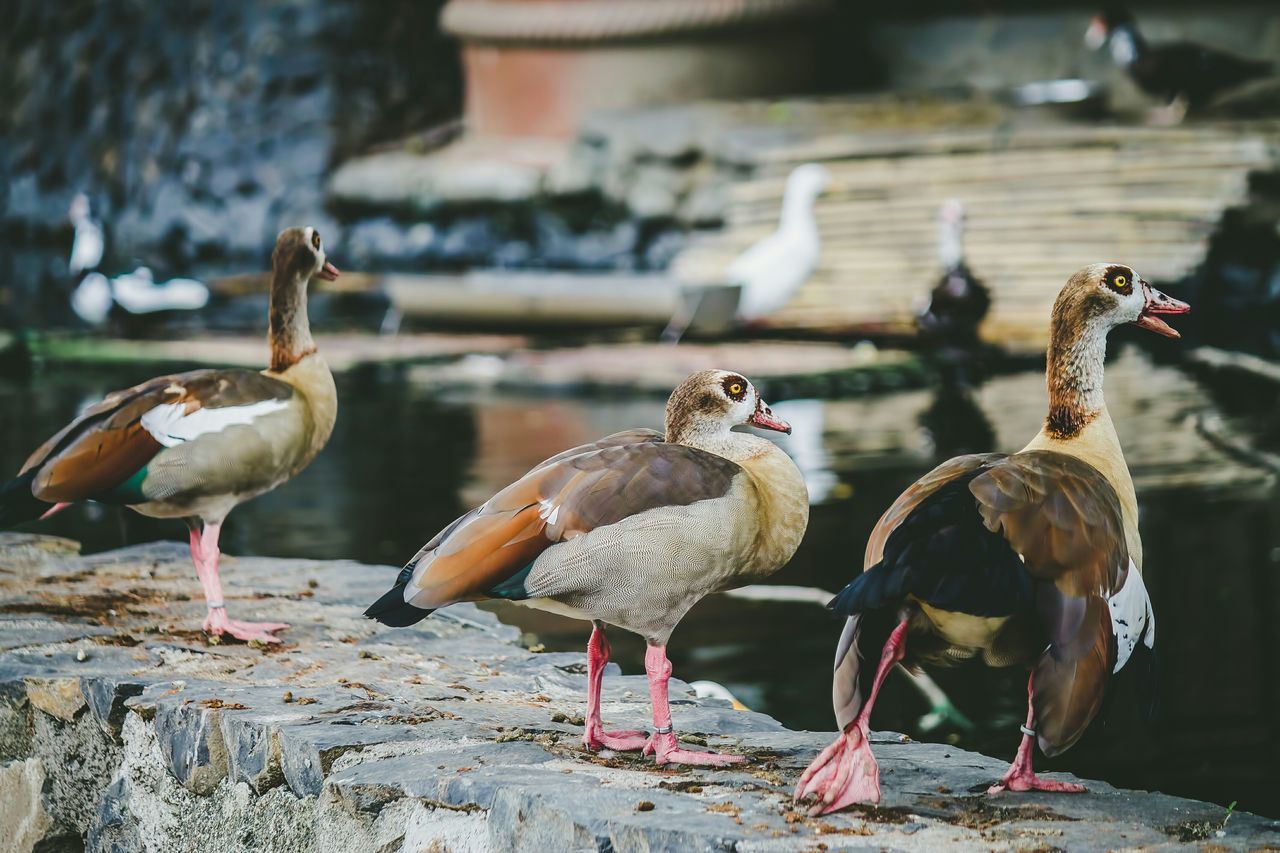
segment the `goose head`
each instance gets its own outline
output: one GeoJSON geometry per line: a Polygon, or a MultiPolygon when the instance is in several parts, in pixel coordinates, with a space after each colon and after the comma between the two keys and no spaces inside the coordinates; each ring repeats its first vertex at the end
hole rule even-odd
{"type": "Polygon", "coordinates": [[[73,225],[78,226],[89,222],[91,210],[90,203],[88,196],[82,192],[78,192],[73,195],[68,207],[68,219],[73,225]]]}
{"type": "Polygon", "coordinates": [[[1059,294],[1052,313],[1055,327],[1096,330],[1104,333],[1117,326],[1130,323],[1166,337],[1179,338],[1180,334],[1157,315],[1188,313],[1191,309],[1189,304],[1168,296],[1153,287],[1129,266],[1115,263],[1098,263],[1083,268],[1072,276],[1059,294]]]}
{"type": "Polygon", "coordinates": [[[319,232],[311,226],[287,228],[279,234],[272,256],[273,271],[275,276],[287,280],[300,280],[304,282],[316,277],[329,281],[337,280],[340,271],[328,260],[319,232]]]}
{"type": "Polygon", "coordinates": [[[674,390],[669,399],[666,411],[666,439],[670,442],[697,446],[725,436],[736,426],[747,426],[790,434],[791,426],[775,415],[751,382],[741,375],[732,371],[712,369],[693,374],[674,390]]]}
{"type": "Polygon", "coordinates": [[[1085,46],[1091,50],[1099,50],[1108,45],[1114,61],[1121,66],[1128,66],[1136,59],[1139,45],[1135,17],[1126,9],[1111,9],[1094,16],[1086,30],[1084,38],[1085,46]]]}
{"type": "Polygon", "coordinates": [[[830,173],[825,167],[817,163],[807,163],[795,168],[788,177],[785,192],[785,198],[802,200],[810,204],[825,191],[830,181],[830,173]]]}

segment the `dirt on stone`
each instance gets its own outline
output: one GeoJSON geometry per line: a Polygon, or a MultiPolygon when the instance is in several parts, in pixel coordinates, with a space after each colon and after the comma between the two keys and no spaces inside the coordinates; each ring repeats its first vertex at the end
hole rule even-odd
{"type": "Polygon", "coordinates": [[[1015,821],[1073,821],[1077,819],[1059,814],[1044,806],[1032,805],[1002,806],[990,803],[984,796],[970,797],[931,798],[920,801],[920,805],[926,808],[929,815],[951,824],[981,831],[998,825],[1015,821]]]}
{"type": "Polygon", "coordinates": [[[156,604],[166,602],[169,598],[158,591],[145,588],[135,590],[63,595],[44,595],[25,601],[10,602],[0,605],[0,612],[18,614],[40,614],[63,618],[84,618],[105,626],[123,612],[136,612],[132,609],[145,604],[156,604]]]}

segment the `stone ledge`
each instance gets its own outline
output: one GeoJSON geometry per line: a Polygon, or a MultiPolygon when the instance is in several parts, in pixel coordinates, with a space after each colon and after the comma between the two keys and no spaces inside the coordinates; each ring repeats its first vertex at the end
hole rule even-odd
{"type": "MultiPolygon", "coordinates": [[[[742,751],[752,759],[746,767],[717,771],[655,766],[640,757],[585,753],[580,744],[585,661],[579,654],[536,654],[519,646],[517,632],[471,606],[457,606],[411,629],[388,630],[360,618],[360,607],[383,589],[391,570],[343,562],[225,558],[231,606],[243,617],[291,620],[282,650],[209,643],[199,631],[198,589],[183,546],[165,542],[82,558],[64,540],[5,533],[0,539],[0,833],[26,848],[85,839],[89,850],[188,850],[197,839],[202,850],[361,851],[421,850],[723,849],[773,851],[870,846],[906,850],[1171,846],[1198,839],[1238,851],[1280,844],[1280,823],[1239,812],[1225,824],[1221,807],[1162,795],[1119,790],[1095,781],[1084,796],[1023,795],[989,799],[977,793],[1001,773],[1003,762],[943,745],[910,742],[894,734],[875,735],[884,773],[885,803],[815,820],[792,808],[790,792],[799,772],[831,735],[788,731],[769,717],[694,698],[685,683],[672,685],[677,727],[714,747],[742,751]]],[[[619,725],[644,726],[649,718],[644,678],[614,673],[605,682],[605,715],[619,725]]]]}

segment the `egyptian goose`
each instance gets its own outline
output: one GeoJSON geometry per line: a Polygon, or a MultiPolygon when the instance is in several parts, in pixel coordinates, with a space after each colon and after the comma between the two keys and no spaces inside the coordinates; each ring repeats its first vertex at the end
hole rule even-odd
{"type": "Polygon", "coordinates": [[[289,228],[280,234],[274,248],[269,321],[271,367],[261,372],[244,369],[206,369],[160,377],[112,395],[87,410],[30,455],[16,479],[0,487],[0,527],[48,516],[74,502],[89,500],[125,505],[146,516],[185,519],[189,525],[191,552],[208,610],[203,629],[215,635],[229,634],[244,641],[279,642],[272,632],[288,627],[281,623],[244,622],[228,618],[218,573],[218,539],[222,521],[236,505],[279,486],[302,470],[326,444],[335,423],[337,401],[334,380],[311,336],[307,314],[307,287],[313,276],[332,281],[340,273],[327,259],[319,233],[310,228],[289,228]]]}
{"type": "Polygon", "coordinates": [[[1272,73],[1273,65],[1270,61],[1243,59],[1219,50],[1189,42],[1173,42],[1149,46],[1138,30],[1135,18],[1129,10],[1115,9],[1095,16],[1086,31],[1085,44],[1095,50],[1107,46],[1113,59],[1145,93],[1171,103],[1178,101],[1190,108],[1200,107],[1225,90],[1272,73]]]}
{"type": "Polygon", "coordinates": [[[966,212],[962,203],[953,199],[942,204],[938,215],[939,253],[943,274],[931,292],[928,304],[918,315],[917,326],[923,339],[934,346],[971,347],[978,341],[978,328],[988,312],[991,301],[989,292],[985,285],[972,274],[965,260],[963,244],[966,212]]]}
{"type": "Polygon", "coordinates": [[[740,757],[681,749],[673,731],[667,687],[672,668],[664,649],[675,626],[692,606],[709,593],[757,582],[789,562],[807,527],[808,505],[803,477],[788,456],[764,438],[732,430],[738,424],[790,433],[745,377],[725,370],[706,370],[689,377],[672,394],[666,408],[665,434],[643,429],[625,431],[553,456],[433,537],[402,570],[394,586],[364,614],[390,626],[409,626],[448,604],[466,600],[505,599],[593,622],[588,649],[588,710],[583,738],[587,749],[642,750],[659,763],[717,765],[740,761],[740,757]],[[645,659],[656,732],[604,731],[600,711],[602,676],[610,654],[606,623],[640,634],[649,643],[645,659]]]}
{"type": "Polygon", "coordinates": [[[1040,432],[1020,453],[959,456],[943,463],[907,489],[882,516],[867,542],[863,573],[834,598],[830,607],[848,619],[836,651],[833,702],[842,733],[803,773],[796,791],[797,799],[817,793],[816,814],[879,798],[878,768],[869,746],[868,720],[881,683],[894,664],[949,663],[981,654],[987,665],[1030,667],[1028,714],[1021,745],[1010,769],[989,793],[1005,790],[1081,791],[1082,786],[1035,777],[1032,768],[1032,741],[1048,756],[1072,747],[1098,711],[1110,676],[1133,659],[1149,666],[1155,637],[1154,614],[1141,576],[1142,554],[1134,487],[1102,393],[1107,332],[1128,322],[1172,338],[1179,335],[1155,315],[1187,312],[1190,306],[1154,290],[1128,266],[1103,263],[1081,269],[1065,284],[1053,308],[1047,372],[1050,411],[1040,432]],[[860,659],[878,653],[880,663],[871,683],[861,677],[860,659]]]}
{"type": "MultiPolygon", "coordinates": [[[[819,260],[820,238],[813,212],[814,203],[830,182],[828,170],[818,163],[807,163],[794,169],[787,178],[779,226],[773,233],[751,246],[727,266],[723,277],[724,283],[741,287],[735,318],[739,324],[748,325],[782,308],[812,274],[819,260]]],[[[679,341],[696,315],[701,299],[684,299],[661,337],[672,344],[679,341]]]]}

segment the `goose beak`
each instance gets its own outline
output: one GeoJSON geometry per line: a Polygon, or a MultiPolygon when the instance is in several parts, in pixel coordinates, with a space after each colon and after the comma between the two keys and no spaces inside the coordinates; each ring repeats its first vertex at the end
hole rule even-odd
{"type": "Polygon", "coordinates": [[[791,425],[774,415],[771,408],[761,399],[756,409],[747,420],[748,425],[763,429],[782,432],[789,435],[792,431],[791,425]]]}
{"type": "Polygon", "coordinates": [[[323,266],[315,275],[320,278],[327,281],[333,281],[339,278],[340,272],[332,263],[326,260],[323,266]]]}
{"type": "Polygon", "coordinates": [[[1145,299],[1145,305],[1135,325],[1166,337],[1180,338],[1180,334],[1156,315],[1163,314],[1182,314],[1190,312],[1191,308],[1189,304],[1171,297],[1153,288],[1144,279],[1141,283],[1145,299]]]}
{"type": "Polygon", "coordinates": [[[1084,40],[1085,46],[1091,50],[1097,50],[1104,46],[1108,36],[1106,24],[1101,16],[1095,16],[1091,21],[1085,33],[1084,40]]]}

